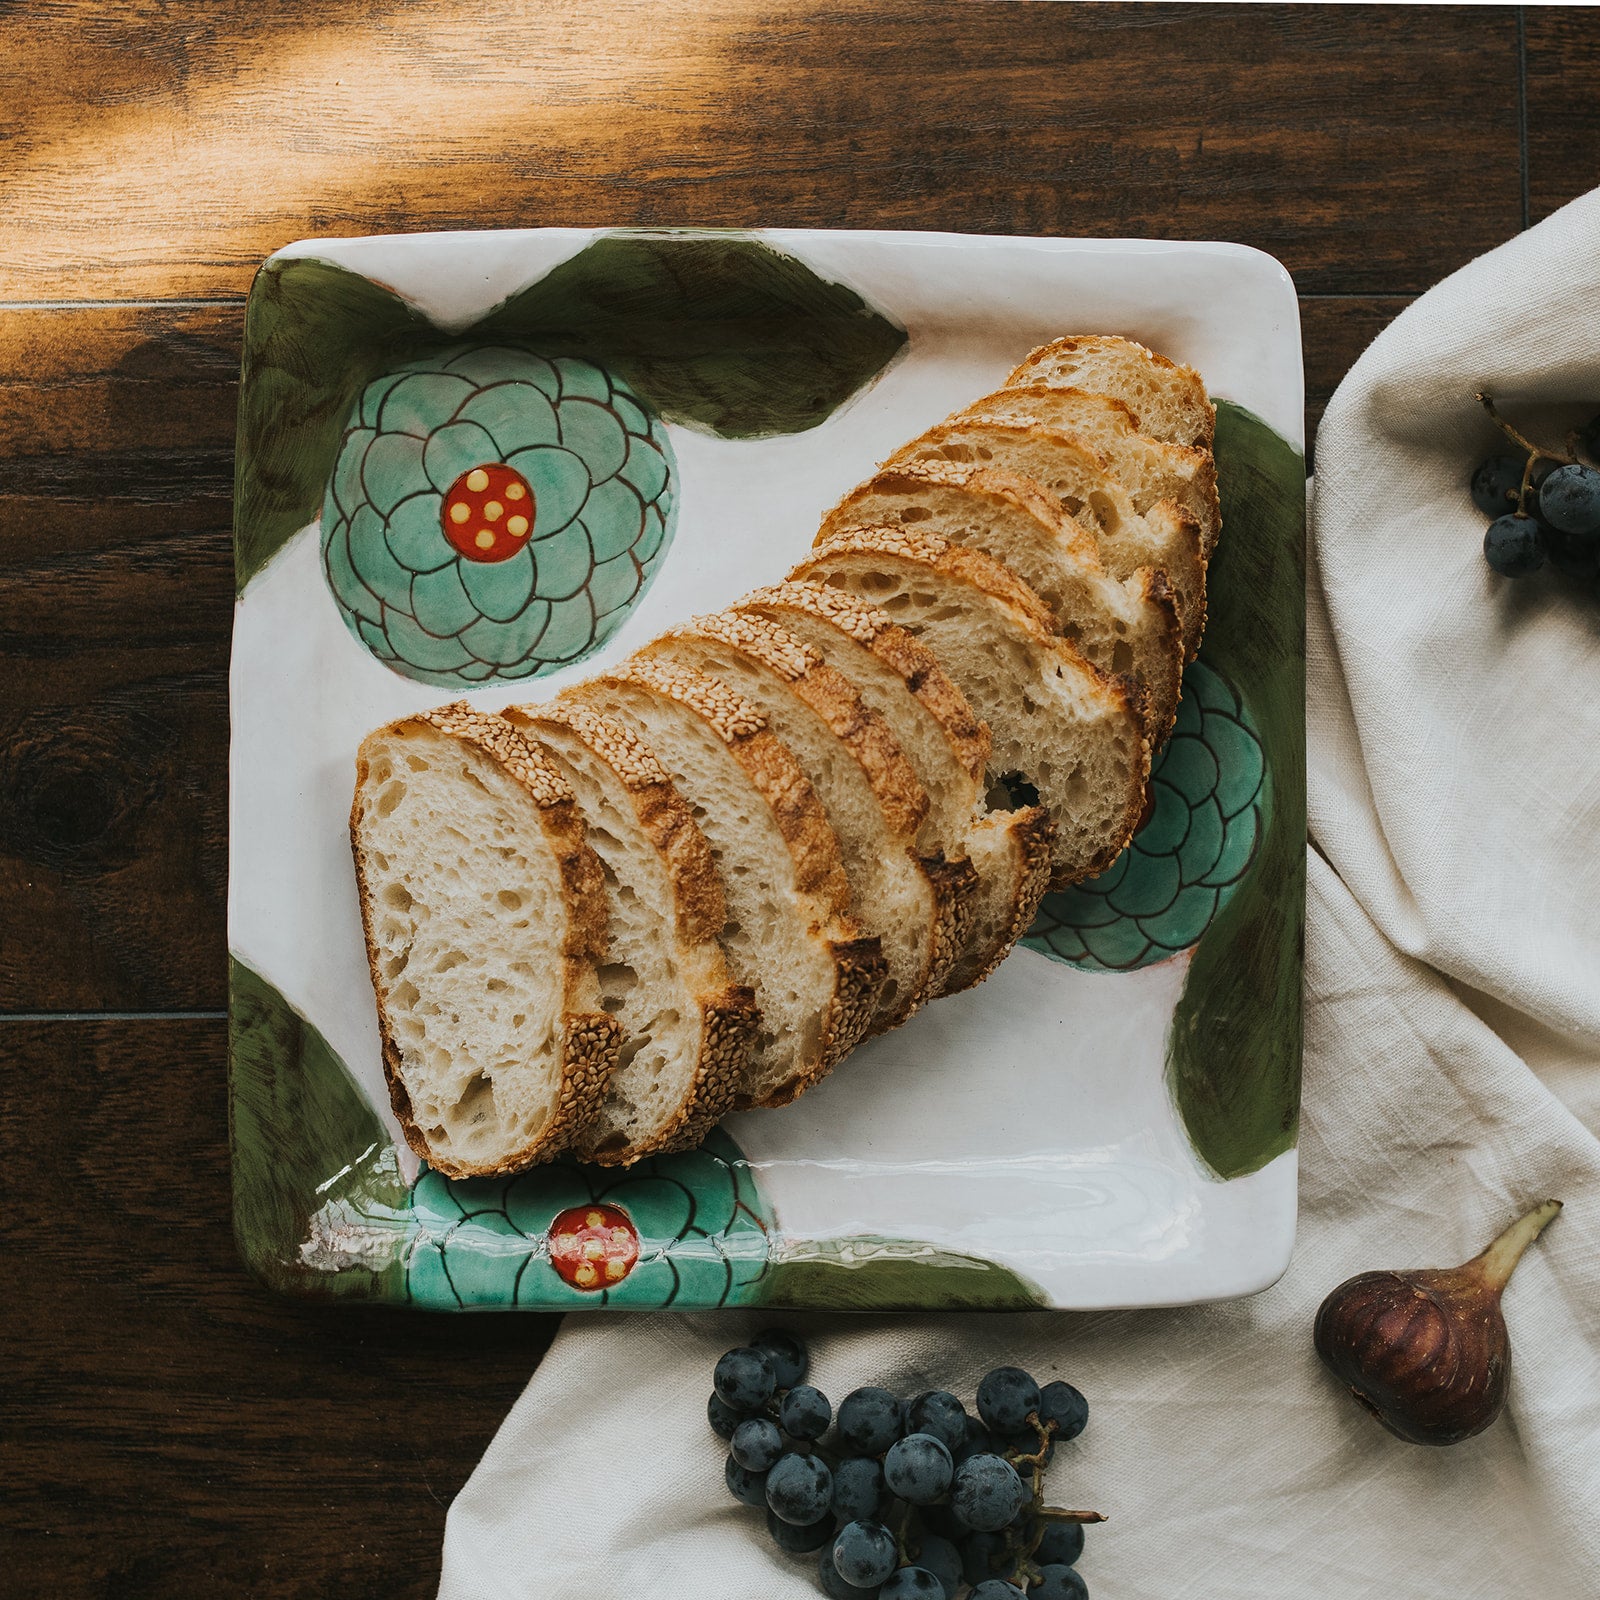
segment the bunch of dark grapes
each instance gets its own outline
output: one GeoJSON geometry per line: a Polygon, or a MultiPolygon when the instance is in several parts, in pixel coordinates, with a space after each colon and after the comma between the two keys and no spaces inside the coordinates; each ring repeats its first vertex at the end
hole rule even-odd
{"type": "Polygon", "coordinates": [[[809,1360],[804,1342],[783,1330],[769,1330],[719,1358],[707,1411],[713,1431],[730,1446],[724,1475],[735,1500],[764,1511],[769,1534],[785,1553],[816,1558],[818,1583],[831,1600],[978,1600],[1087,1600],[1088,1588],[1075,1568],[1084,1543],[1084,1525],[1105,1520],[1098,1514],[1044,1505],[1041,1480],[1059,1442],[1074,1439],[1085,1428],[1089,1407],[1080,1392],[1063,1381],[1040,1386],[1022,1369],[1001,1366],[979,1383],[973,1416],[953,1393],[933,1390],[902,1398],[881,1387],[857,1388],[834,1407],[820,1391],[804,1382],[809,1360]]]}
{"type": "Polygon", "coordinates": [[[1549,565],[1564,576],[1579,582],[1600,599],[1600,465],[1600,413],[1568,440],[1565,454],[1536,446],[1502,418],[1487,395],[1478,397],[1496,424],[1518,448],[1519,453],[1492,456],[1477,464],[1469,484],[1474,504],[1492,519],[1483,540],[1485,557],[1492,569],[1508,578],[1524,577],[1549,565]]]}

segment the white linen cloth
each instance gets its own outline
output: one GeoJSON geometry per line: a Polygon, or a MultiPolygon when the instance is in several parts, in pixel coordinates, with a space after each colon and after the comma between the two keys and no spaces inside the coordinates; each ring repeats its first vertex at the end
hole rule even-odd
{"type": "Polygon", "coordinates": [[[1600,704],[1600,603],[1573,599],[1552,576],[1509,584],[1486,570],[1466,476],[1496,438],[1472,396],[1486,387],[1515,413],[1538,400],[1600,403],[1600,190],[1446,280],[1400,316],[1359,360],[1329,407],[1318,441],[1310,606],[1310,861],[1302,1212],[1293,1264],[1277,1286],[1249,1300],[1173,1311],[1007,1317],[790,1318],[736,1315],[573,1315],[448,1514],[440,1600],[678,1600],[815,1595],[814,1560],[779,1556],[754,1511],[731,1502],[703,1408],[716,1355],[764,1321],[783,1320],[811,1340],[814,1380],[836,1400],[859,1383],[947,1387],[969,1401],[981,1372],[1004,1361],[1077,1383],[1091,1401],[1091,1424],[1050,1470],[1054,1501],[1107,1511],[1079,1566],[1096,1600],[1337,1596],[1341,1600],[1557,1600],[1600,1595],[1600,704]],[[1507,1414],[1483,1436],[1447,1450],[1393,1440],[1349,1400],[1314,1358],[1310,1322],[1325,1292],[1357,1270],[1464,1260],[1530,1203],[1553,1194],[1567,1207],[1524,1260],[1504,1301],[1516,1357],[1507,1414]]]}

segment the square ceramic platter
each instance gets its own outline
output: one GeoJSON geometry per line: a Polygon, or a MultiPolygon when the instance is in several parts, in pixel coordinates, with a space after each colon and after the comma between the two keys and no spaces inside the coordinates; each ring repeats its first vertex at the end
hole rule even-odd
{"type": "Polygon", "coordinates": [[[1296,293],[1277,261],[1235,244],[808,231],[739,233],[536,230],[307,241],[277,253],[259,273],[249,302],[240,417],[236,541],[239,583],[231,673],[231,1099],[237,1234],[245,1259],[276,1288],[436,1308],[1093,1308],[1191,1303],[1261,1290],[1286,1268],[1295,1226],[1304,852],[1302,375],[1296,293]],[[487,710],[552,694],[683,620],[775,579],[806,553],[822,513],[905,440],[997,386],[1030,348],[1068,332],[1123,333],[1200,370],[1219,405],[1217,455],[1225,528],[1211,571],[1209,632],[1156,777],[1156,810],[1124,857],[1098,881],[1049,900],[1034,930],[991,979],[871,1041],[793,1107],[731,1116],[700,1150],[618,1170],[559,1162],[513,1178],[448,1182],[409,1154],[387,1103],[347,835],[356,746],[376,724],[462,695],[487,710]],[[439,543],[448,484],[478,460],[524,471],[550,524],[532,527],[533,562],[475,567],[439,543]],[[585,1229],[621,1243],[602,1287],[574,1281],[564,1252],[585,1229]],[[578,488],[547,473],[557,432],[578,488]],[[387,519],[362,555],[358,520],[387,519]]]}

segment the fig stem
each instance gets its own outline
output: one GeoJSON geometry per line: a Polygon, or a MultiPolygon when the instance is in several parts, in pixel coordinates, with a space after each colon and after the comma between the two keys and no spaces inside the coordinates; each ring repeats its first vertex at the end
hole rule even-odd
{"type": "Polygon", "coordinates": [[[1476,1259],[1486,1285],[1497,1292],[1505,1287],[1524,1252],[1561,1210],[1563,1202],[1549,1198],[1533,1208],[1503,1231],[1476,1259]]]}

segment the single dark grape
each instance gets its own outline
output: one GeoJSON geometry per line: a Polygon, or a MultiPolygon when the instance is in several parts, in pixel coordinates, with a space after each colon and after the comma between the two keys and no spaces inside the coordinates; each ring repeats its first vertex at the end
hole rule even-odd
{"type": "Polygon", "coordinates": [[[806,1525],[793,1525],[779,1518],[769,1506],[767,1513],[768,1532],[780,1549],[789,1554],[808,1554],[831,1542],[836,1527],[831,1514],[806,1525]]]}
{"type": "Polygon", "coordinates": [[[1512,513],[1501,517],[1490,524],[1484,536],[1484,556],[1491,568],[1502,575],[1514,578],[1531,574],[1544,564],[1545,554],[1538,524],[1532,517],[1512,513]]]}
{"type": "Polygon", "coordinates": [[[899,1559],[895,1535],[889,1528],[875,1521],[857,1520],[849,1523],[839,1530],[833,1545],[833,1558],[840,1575],[856,1588],[874,1587],[884,1582],[896,1568],[899,1559]]]}
{"type": "Polygon", "coordinates": [[[889,1390],[878,1387],[862,1387],[847,1395],[838,1410],[838,1429],[841,1440],[852,1452],[862,1455],[877,1455],[883,1452],[901,1436],[900,1402],[889,1390]]]}
{"type": "Polygon", "coordinates": [[[993,1531],[1003,1528],[1017,1516],[1028,1495],[1015,1468],[1003,1458],[995,1455],[975,1455],[956,1468],[951,1494],[952,1510],[964,1525],[976,1531],[993,1531]]]}
{"type": "Polygon", "coordinates": [[[1024,1371],[1015,1367],[1000,1367],[989,1372],[980,1382],[977,1394],[977,1406],[983,1420],[991,1430],[1003,1434],[1015,1434],[1024,1431],[1030,1413],[1037,1411],[1040,1403],[1040,1390],[1032,1378],[1024,1371]]]}
{"type": "Polygon", "coordinates": [[[953,1465],[950,1452],[942,1442],[929,1434],[920,1433],[907,1436],[890,1447],[884,1459],[884,1479],[892,1493],[914,1505],[927,1505],[939,1498],[950,1486],[953,1474],[953,1465]]]}
{"type": "Polygon", "coordinates": [[[780,1420],[783,1428],[792,1438],[809,1441],[820,1438],[827,1430],[832,1420],[831,1404],[821,1391],[810,1385],[801,1385],[790,1389],[784,1398],[780,1410],[780,1420]]]}
{"type": "Polygon", "coordinates": [[[729,1491],[738,1502],[751,1506],[763,1506],[767,1505],[766,1492],[766,1473],[762,1471],[753,1471],[741,1465],[731,1454],[725,1463],[725,1478],[729,1491]]]}
{"type": "Polygon", "coordinates": [[[947,1391],[932,1390],[920,1393],[906,1402],[903,1416],[905,1433],[927,1433],[940,1440],[953,1454],[962,1444],[966,1437],[968,1418],[960,1399],[947,1391]]]}
{"type": "Polygon", "coordinates": [[[1475,506],[1486,515],[1492,518],[1506,513],[1514,508],[1526,464],[1526,456],[1499,455],[1484,459],[1473,471],[1470,482],[1470,494],[1475,506]]]}
{"type": "Polygon", "coordinates": [[[784,1521],[797,1526],[808,1525],[832,1511],[832,1476],[829,1467],[820,1457],[789,1452],[780,1457],[766,1475],[766,1498],[768,1506],[784,1521]]]}
{"type": "Polygon", "coordinates": [[[908,1550],[915,1564],[933,1573],[939,1579],[945,1600],[954,1600],[962,1581],[962,1562],[958,1547],[949,1539],[936,1533],[924,1532],[908,1550]]]}
{"type": "Polygon", "coordinates": [[[833,1509],[836,1515],[848,1521],[877,1518],[884,1510],[886,1495],[882,1468],[875,1459],[868,1457],[849,1457],[839,1462],[833,1473],[833,1509]]]}
{"type": "Polygon", "coordinates": [[[972,1589],[968,1600],[1028,1600],[1024,1591],[1004,1579],[996,1577],[985,1579],[972,1589]]]}
{"type": "Polygon", "coordinates": [[[803,1341],[785,1329],[769,1328],[758,1333],[750,1340],[750,1347],[765,1354],[772,1369],[777,1389],[791,1389],[803,1381],[809,1365],[809,1353],[803,1341]]]}
{"type": "Polygon", "coordinates": [[[730,1440],[742,1419],[741,1414],[725,1403],[717,1394],[713,1393],[708,1399],[707,1406],[708,1421],[714,1433],[723,1440],[730,1440]]]}
{"type": "Polygon", "coordinates": [[[1056,1439],[1063,1442],[1076,1438],[1086,1427],[1089,1411],[1085,1397],[1071,1384],[1058,1380],[1042,1386],[1039,1413],[1042,1422],[1056,1422],[1056,1439]]]}
{"type": "Polygon", "coordinates": [[[754,1472],[764,1472],[771,1468],[784,1452],[783,1438],[777,1426],[766,1418],[749,1418],[740,1423],[731,1440],[731,1455],[740,1465],[754,1472]]]}
{"type": "Polygon", "coordinates": [[[968,1532],[960,1542],[964,1578],[968,1583],[976,1585],[993,1576],[1012,1570],[1015,1565],[1015,1546],[1005,1530],[968,1532]]]}
{"type": "Polygon", "coordinates": [[[1084,1548],[1085,1536],[1084,1526],[1080,1523],[1049,1520],[1034,1554],[1035,1561],[1040,1565],[1053,1564],[1073,1566],[1079,1558],[1084,1548]]]}
{"type": "Polygon", "coordinates": [[[879,1591],[879,1600],[944,1600],[944,1590],[938,1576],[921,1566],[903,1566],[896,1570],[879,1591]]]}
{"type": "Polygon", "coordinates": [[[765,1355],[751,1347],[738,1347],[727,1352],[718,1360],[714,1374],[714,1392],[732,1409],[746,1415],[759,1412],[771,1397],[775,1388],[775,1379],[771,1365],[765,1355]]]}
{"type": "Polygon", "coordinates": [[[835,1563],[831,1545],[824,1545],[820,1552],[817,1573],[819,1585],[829,1600],[873,1600],[879,1593],[877,1586],[859,1587],[850,1584],[839,1572],[835,1563]]]}
{"type": "Polygon", "coordinates": [[[1028,1600],[1087,1600],[1088,1592],[1086,1584],[1074,1568],[1064,1565],[1051,1564],[1040,1566],[1039,1576],[1030,1583],[1028,1591],[1028,1600]]]}
{"type": "Polygon", "coordinates": [[[1546,479],[1539,492],[1539,508],[1543,521],[1559,531],[1580,536],[1600,537],[1600,468],[1575,464],[1561,466],[1546,479]]]}
{"type": "Polygon", "coordinates": [[[969,1415],[966,1419],[964,1440],[952,1452],[954,1461],[957,1465],[974,1454],[998,1454],[996,1442],[982,1422],[977,1418],[969,1415]]]}

